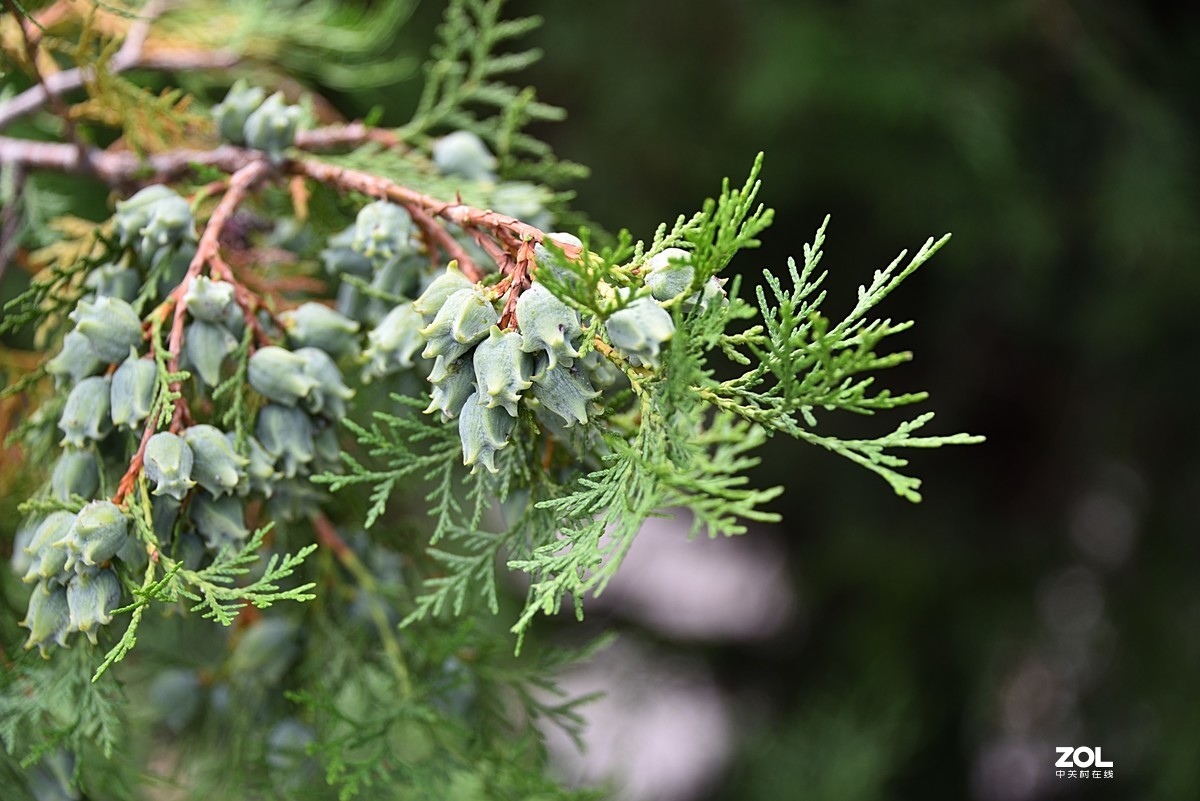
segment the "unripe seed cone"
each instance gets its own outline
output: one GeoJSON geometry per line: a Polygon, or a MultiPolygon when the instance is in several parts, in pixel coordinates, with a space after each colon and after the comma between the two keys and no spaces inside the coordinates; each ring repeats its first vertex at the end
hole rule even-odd
{"type": "Polygon", "coordinates": [[[412,307],[422,318],[426,325],[432,323],[450,296],[462,289],[471,289],[474,285],[458,268],[456,263],[451,262],[443,273],[433,280],[420,296],[413,302],[412,307]]]}
{"type": "Polygon", "coordinates": [[[296,131],[302,112],[300,107],[286,104],[281,93],[275,93],[247,116],[241,132],[246,146],[255,149],[265,151],[271,160],[277,162],[282,160],[283,151],[294,143],[296,131]]]}
{"type": "Polygon", "coordinates": [[[172,190],[162,185],[153,185],[140,191],[126,201],[116,204],[115,229],[123,245],[132,245],[142,259],[154,264],[165,255],[172,246],[184,241],[195,239],[194,222],[188,201],[172,190]]]}
{"type": "MultiPolygon", "coordinates": [[[[248,435],[247,442],[248,462],[245,469],[246,481],[239,482],[238,489],[238,494],[244,496],[251,491],[258,491],[266,497],[271,496],[275,482],[281,477],[275,468],[273,458],[256,438],[248,435]]],[[[227,432],[224,436],[232,449],[235,443],[235,436],[233,432],[227,432]]]]}
{"type": "Polygon", "coordinates": [[[514,331],[503,332],[497,327],[493,327],[487,338],[475,348],[473,363],[479,396],[488,408],[502,407],[514,418],[517,414],[517,405],[522,393],[532,385],[529,377],[532,370],[532,359],[522,350],[522,335],[514,331]]]}
{"type": "Polygon", "coordinates": [[[500,407],[489,408],[480,402],[478,394],[474,393],[466,399],[459,416],[459,432],[463,448],[464,466],[471,466],[473,474],[481,465],[492,474],[499,472],[495,462],[495,453],[507,445],[516,422],[515,418],[509,415],[500,407]]]}
{"type": "Polygon", "coordinates": [[[388,375],[414,366],[413,358],[425,343],[421,335],[422,320],[411,304],[404,303],[393,308],[368,335],[369,346],[364,353],[367,363],[363,371],[364,380],[388,375]]]}
{"type": "Polygon", "coordinates": [[[356,225],[352,224],[337,234],[329,237],[327,246],[320,254],[325,270],[332,275],[350,274],[363,278],[370,278],[374,268],[371,260],[353,249],[352,244],[355,237],[356,225]]]}
{"type": "Polygon", "coordinates": [[[679,296],[690,289],[696,273],[690,262],[690,255],[688,251],[678,248],[667,248],[654,256],[647,263],[644,281],[657,301],[667,301],[679,296]]]}
{"type": "Polygon", "coordinates": [[[237,454],[223,432],[212,426],[203,424],[193,426],[184,432],[184,441],[193,454],[192,476],[199,485],[216,497],[232,493],[239,484],[249,460],[237,454]]]}
{"type": "Polygon", "coordinates": [[[152,494],[156,496],[168,496],[180,501],[184,496],[196,483],[191,477],[194,461],[192,450],[182,438],[171,432],[158,432],[148,440],[144,455],[144,464],[147,478],[156,485],[152,494]]]}
{"type": "Polygon", "coordinates": [[[528,353],[543,351],[547,354],[551,369],[561,362],[568,364],[579,355],[573,343],[581,336],[580,315],[560,300],[541,284],[536,282],[521,294],[516,307],[516,317],[523,339],[523,350],[528,353]]]}
{"type": "Polygon", "coordinates": [[[256,435],[266,452],[272,456],[276,464],[282,463],[282,476],[293,478],[301,468],[311,462],[315,455],[314,431],[311,419],[302,409],[276,404],[268,404],[260,410],[256,426],[256,435]]]}
{"type": "Polygon", "coordinates": [[[473,345],[485,337],[490,329],[498,323],[499,317],[491,303],[481,290],[473,287],[459,290],[449,296],[431,324],[421,330],[428,343],[422,354],[426,359],[444,355],[451,360],[461,356],[473,345]]]}
{"type": "Polygon", "coordinates": [[[115,504],[107,500],[97,500],[90,503],[81,510],[64,542],[71,553],[67,567],[73,567],[76,561],[86,566],[94,566],[111,559],[125,543],[128,535],[129,520],[115,504]]]}
{"type": "Polygon", "coordinates": [[[646,366],[657,370],[661,365],[660,354],[663,344],[669,340],[674,332],[674,323],[669,313],[656,303],[652,298],[642,297],[612,315],[605,324],[610,341],[636,366],[646,366]]]}
{"type": "Polygon", "coordinates": [[[451,133],[434,142],[431,150],[434,164],[443,175],[460,177],[473,181],[495,181],[494,170],[497,164],[496,158],[489,150],[481,138],[472,132],[460,130],[451,133]]]}
{"type": "MultiPolygon", "coordinates": [[[[539,271],[549,271],[564,280],[570,280],[570,278],[559,265],[556,257],[545,244],[537,244],[534,250],[534,257],[536,264],[534,275],[536,280],[539,271]]],[[[555,232],[546,234],[546,239],[550,241],[550,244],[558,246],[561,251],[566,247],[582,248],[582,241],[577,237],[571,234],[563,232],[555,232]]]]}
{"type": "Polygon", "coordinates": [[[244,127],[248,117],[263,103],[266,95],[263,88],[249,86],[245,80],[239,80],[233,84],[223,101],[212,108],[212,113],[222,138],[234,144],[244,144],[244,127]]]}
{"type": "Polygon", "coordinates": [[[251,386],[269,400],[292,406],[305,397],[320,383],[306,371],[306,361],[304,357],[277,346],[267,346],[257,350],[250,358],[247,371],[247,377],[251,386]]]}
{"type": "Polygon", "coordinates": [[[567,428],[577,423],[587,423],[589,402],[600,395],[579,367],[560,365],[556,367],[545,367],[538,371],[538,378],[530,392],[544,408],[560,417],[567,428]]]}
{"type": "Polygon", "coordinates": [[[68,631],[84,632],[93,645],[97,643],[97,630],[99,626],[108,624],[112,619],[112,611],[120,604],[121,592],[120,583],[115,573],[110,570],[101,570],[93,575],[89,574],[80,574],[71,579],[67,587],[67,598],[69,613],[69,622],[68,631]]]}
{"type": "Polygon", "coordinates": [[[356,335],[360,327],[359,323],[320,303],[309,302],[279,315],[287,331],[289,341],[298,347],[316,347],[335,357],[357,354],[359,349],[356,335]]]}
{"type": "Polygon", "coordinates": [[[147,695],[156,721],[163,724],[174,734],[182,732],[201,710],[204,704],[204,689],[197,671],[183,668],[165,669],[158,673],[150,684],[147,695]]]}
{"type": "Polygon", "coordinates": [[[435,363],[434,372],[430,377],[432,387],[430,405],[424,410],[427,414],[439,410],[447,421],[458,416],[467,400],[475,391],[475,375],[472,352],[457,360],[449,361],[439,356],[435,363]]]}
{"type": "Polygon", "coordinates": [[[157,381],[157,366],[152,360],[139,358],[133,351],[112,375],[110,391],[111,417],[113,424],[119,428],[132,429],[148,416],[152,405],[157,381]]]}
{"type": "Polygon", "coordinates": [[[74,385],[97,372],[103,364],[92,347],[88,338],[78,331],[72,330],[65,335],[60,352],[46,364],[46,371],[54,377],[56,389],[74,385]]]}
{"type": "Polygon", "coordinates": [[[63,433],[62,444],[82,448],[90,440],[98,441],[104,438],[111,429],[110,408],[111,399],[110,378],[103,376],[94,376],[80,381],[70,392],[64,405],[58,427],[63,433]]]}
{"type": "Polygon", "coordinates": [[[99,489],[99,467],[94,454],[86,450],[69,450],[63,452],[55,464],[50,483],[52,496],[64,501],[68,500],[73,496],[92,498],[99,489]]]}
{"type": "Polygon", "coordinates": [[[54,586],[43,583],[36,586],[30,597],[26,618],[19,624],[31,631],[25,646],[26,651],[37,645],[44,657],[46,646],[52,641],[65,648],[69,632],[70,618],[66,589],[60,586],[54,586]]]}
{"type": "Polygon", "coordinates": [[[76,324],[75,330],[84,335],[98,358],[107,363],[116,363],[125,359],[129,354],[131,348],[137,348],[142,342],[142,330],[140,318],[129,303],[115,297],[99,297],[93,301],[81,300],[69,317],[76,324]]]}
{"type": "Polygon", "coordinates": [[[184,347],[188,365],[193,368],[205,386],[213,387],[221,382],[221,368],[225,358],[237,349],[238,341],[222,324],[197,320],[188,325],[185,330],[184,347]]]}
{"type": "Polygon", "coordinates": [[[64,511],[55,511],[46,517],[36,529],[29,543],[23,550],[30,557],[29,565],[23,577],[24,583],[32,583],[40,580],[45,581],[59,577],[66,570],[67,552],[65,541],[69,536],[77,515],[64,511]]]}
{"type": "Polygon", "coordinates": [[[235,289],[231,283],[224,281],[214,281],[205,276],[199,276],[193,280],[185,297],[188,311],[195,319],[217,324],[224,320],[234,304],[235,289]]]}
{"type": "Polygon", "coordinates": [[[92,270],[85,279],[85,286],[94,291],[97,297],[109,296],[131,302],[136,298],[142,283],[141,277],[137,270],[115,264],[105,264],[92,270]]]}
{"type": "Polygon", "coordinates": [[[246,539],[249,535],[244,522],[244,505],[240,498],[226,497],[215,499],[205,493],[198,493],[193,497],[189,510],[190,518],[197,532],[202,536],[209,551],[217,551],[223,546],[236,543],[246,539]]]}
{"type": "Polygon", "coordinates": [[[305,406],[312,412],[333,420],[340,420],[345,414],[345,404],[356,393],[345,384],[340,371],[330,356],[324,351],[318,348],[302,348],[296,351],[296,355],[304,360],[304,371],[313,378],[316,384],[305,400],[305,406]]]}
{"type": "Polygon", "coordinates": [[[408,212],[398,205],[390,202],[380,200],[364,206],[356,217],[354,238],[352,244],[353,249],[366,257],[380,261],[384,261],[398,255],[407,253],[413,249],[412,238],[415,232],[415,227],[408,212]]]}

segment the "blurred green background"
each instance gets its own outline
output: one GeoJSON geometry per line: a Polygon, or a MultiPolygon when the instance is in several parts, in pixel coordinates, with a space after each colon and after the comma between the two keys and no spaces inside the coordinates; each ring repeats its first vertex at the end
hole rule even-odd
{"type": "MultiPolygon", "coordinates": [[[[770,443],[754,481],[786,484],[776,539],[785,552],[798,606],[788,626],[763,641],[724,645],[673,640],[625,618],[589,618],[624,626],[633,638],[703,662],[743,717],[730,763],[708,792],[709,799],[852,801],[875,799],[1026,801],[1043,799],[1200,799],[1200,536],[1200,473],[1195,332],[1200,304],[1200,11],[1195,4],[1094,0],[797,0],[564,3],[514,0],[509,14],[542,13],[547,24],[532,37],[546,57],[525,75],[543,99],[568,108],[569,121],[537,130],[560,155],[592,167],[575,204],[603,226],[649,237],[658,223],[695,210],[726,175],[740,181],[759,149],[767,153],[763,199],[778,211],[762,247],[734,264],[749,279],[799,253],[827,212],[833,215],[826,248],[831,312],[849,308],[855,288],[902,249],[950,230],[952,243],[886,302],[882,313],[919,322],[897,342],[917,359],[882,379],[889,387],[931,389],[938,433],[984,433],[987,444],[916,455],[926,501],[910,507],[860,468],[781,438],[770,443]],[[1116,767],[1114,780],[1055,778],[1056,745],[1099,746],[1116,767]]],[[[384,125],[405,122],[419,86],[414,80],[343,100],[350,114],[385,105],[384,125]]],[[[424,54],[442,6],[425,1],[397,40],[396,49],[424,54]]],[[[880,431],[891,421],[829,421],[839,432],[880,431]]]]}
{"type": "MultiPolygon", "coordinates": [[[[569,108],[569,122],[544,131],[560,155],[593,167],[576,204],[603,224],[647,236],[658,222],[697,208],[723,175],[740,180],[757,150],[766,150],[764,199],[779,212],[762,248],[736,264],[749,278],[799,252],[827,211],[833,215],[826,250],[834,310],[849,306],[854,288],[903,248],[950,230],[952,243],[886,304],[883,313],[919,321],[898,346],[915,351],[916,361],[884,379],[890,387],[931,389],[939,433],[965,430],[989,436],[986,445],[918,455],[926,501],[909,507],[863,471],[822,452],[776,439],[757,478],[789,488],[778,504],[801,609],[792,626],[767,642],[704,652],[733,696],[757,698],[769,711],[710,797],[714,799],[1190,799],[1200,798],[1200,580],[1200,477],[1195,333],[1200,299],[1200,15],[1198,6],[1101,0],[664,2],[520,3],[513,7],[548,18],[537,38],[547,55],[529,76],[544,98],[569,108]],[[1054,777],[1055,745],[1101,746],[1116,778],[1097,782],[1054,777]]],[[[882,430],[868,419],[844,430],[882,430]]]]}

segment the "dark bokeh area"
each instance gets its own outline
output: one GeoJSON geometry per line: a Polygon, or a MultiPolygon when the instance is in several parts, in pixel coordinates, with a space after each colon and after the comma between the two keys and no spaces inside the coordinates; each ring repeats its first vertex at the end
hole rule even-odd
{"type": "MultiPolygon", "coordinates": [[[[1186,4],[1045,1],[672,2],[520,3],[515,8],[547,16],[538,40],[547,56],[529,75],[543,97],[570,109],[569,123],[545,130],[560,155],[593,167],[576,203],[605,226],[649,236],[658,222],[695,209],[725,175],[740,180],[758,149],[767,151],[763,197],[778,213],[762,248],[735,265],[749,278],[799,252],[826,213],[833,214],[826,249],[833,311],[849,305],[854,289],[900,250],[950,230],[954,241],[887,303],[882,313],[919,321],[899,342],[916,360],[883,379],[890,387],[931,389],[939,433],[966,430],[989,437],[983,446],[918,454],[913,460],[927,498],[911,507],[866,472],[823,452],[775,439],[755,479],[788,487],[777,505],[798,608],[789,627],[756,645],[701,647],[685,640],[675,646],[705,656],[741,721],[729,768],[707,795],[714,799],[1188,799],[1200,797],[1200,708],[1193,681],[1200,664],[1200,508],[1194,331],[1200,302],[1199,12],[1186,4]],[[1115,778],[1058,778],[1054,766],[1059,745],[1101,747],[1115,778]]],[[[881,431],[888,421],[828,421],[840,431],[881,431]]]]}

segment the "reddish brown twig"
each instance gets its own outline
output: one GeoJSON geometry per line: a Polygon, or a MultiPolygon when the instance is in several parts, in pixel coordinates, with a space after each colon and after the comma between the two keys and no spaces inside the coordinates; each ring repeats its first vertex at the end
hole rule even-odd
{"type": "Polygon", "coordinates": [[[289,161],[284,167],[289,171],[344,190],[357,191],[373,197],[391,200],[410,209],[417,208],[434,217],[438,217],[454,223],[465,229],[482,229],[490,231],[499,236],[510,236],[517,242],[528,240],[539,244],[546,235],[543,231],[516,218],[493,211],[480,209],[459,203],[447,203],[382,177],[309,159],[289,161]]]}
{"type": "Polygon", "coordinates": [[[421,208],[414,206],[405,206],[410,214],[425,235],[431,251],[440,248],[450,259],[457,260],[459,268],[468,279],[474,282],[480,282],[483,278],[483,273],[459,242],[453,238],[445,228],[421,208]]]}
{"type": "Polygon", "coordinates": [[[359,121],[342,125],[332,125],[310,130],[297,132],[295,142],[296,147],[308,151],[317,151],[367,142],[376,142],[390,148],[399,147],[402,143],[398,136],[390,130],[370,127],[359,121]]]}
{"type": "MultiPolygon", "coordinates": [[[[219,245],[221,232],[254,184],[269,172],[270,166],[264,159],[246,165],[231,176],[227,190],[210,217],[197,246],[197,250],[182,280],[151,315],[161,315],[160,320],[165,320],[168,313],[172,314],[172,322],[167,344],[169,372],[177,372],[184,339],[184,327],[187,305],[186,295],[195,279],[199,276],[204,266],[220,260],[219,245]]],[[[133,489],[137,477],[142,470],[147,443],[157,429],[157,415],[151,415],[148,419],[138,448],[118,486],[112,502],[122,504],[133,489]]],[[[175,429],[183,422],[187,413],[186,405],[180,400],[170,426],[175,429]]],[[[176,381],[169,386],[173,392],[179,392],[180,384],[176,381]]]]}
{"type": "Polygon", "coordinates": [[[531,285],[530,267],[533,263],[533,245],[528,241],[524,241],[518,249],[515,265],[507,278],[509,285],[507,289],[507,299],[499,323],[500,329],[516,328],[516,307],[520,294],[531,285]]]}

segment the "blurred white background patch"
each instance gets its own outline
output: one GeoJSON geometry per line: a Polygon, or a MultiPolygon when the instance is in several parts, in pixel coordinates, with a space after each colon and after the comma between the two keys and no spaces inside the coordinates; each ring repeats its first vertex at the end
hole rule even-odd
{"type": "Polygon", "coordinates": [[[787,576],[785,552],[769,528],[755,529],[743,537],[689,540],[690,514],[679,510],[674,518],[652,518],[643,526],[621,567],[601,596],[586,601],[587,608],[609,610],[636,620],[667,637],[690,640],[737,641],[769,637],[789,622],[795,608],[791,577],[787,576]]]}
{"type": "Polygon", "coordinates": [[[582,754],[562,731],[556,728],[545,729],[554,769],[569,783],[583,786],[611,782],[617,797],[629,801],[687,801],[700,795],[721,775],[733,748],[734,734],[728,699],[696,663],[676,658],[656,658],[625,638],[562,677],[560,685],[571,698],[599,691],[605,695],[580,710],[587,720],[584,738],[586,749],[582,754]]]}
{"type": "MultiPolygon", "coordinates": [[[[731,700],[698,662],[639,645],[635,635],[623,634],[613,646],[561,676],[561,686],[571,698],[600,691],[604,697],[579,709],[588,722],[584,731],[585,751],[581,753],[564,733],[551,727],[545,730],[554,765],[565,780],[578,784],[612,783],[619,798],[634,801],[686,801],[702,796],[723,773],[739,737],[731,700]]],[[[602,610],[636,621],[665,639],[708,642],[743,641],[770,637],[787,625],[797,609],[783,549],[771,530],[756,531],[744,538],[688,539],[690,520],[685,511],[676,518],[650,519],[632,545],[620,569],[600,598],[587,598],[586,608],[594,612],[602,610]]]]}

